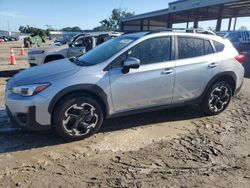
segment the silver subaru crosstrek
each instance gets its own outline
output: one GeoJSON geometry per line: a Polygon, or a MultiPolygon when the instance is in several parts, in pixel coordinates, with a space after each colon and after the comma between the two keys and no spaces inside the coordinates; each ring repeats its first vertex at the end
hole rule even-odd
{"type": "Polygon", "coordinates": [[[199,104],[202,110],[209,115],[216,115],[225,110],[229,104],[231,97],[239,91],[243,83],[244,71],[242,64],[245,56],[239,54],[228,40],[217,36],[180,32],[158,31],[160,32],[142,32],[122,35],[106,42],[78,58],[73,58],[58,60],[51,63],[28,69],[17,74],[7,83],[6,98],[6,108],[10,119],[21,127],[31,130],[38,130],[52,128],[60,135],[68,140],[77,140],[85,138],[97,132],[105,119],[130,114],[190,104],[199,104]]]}

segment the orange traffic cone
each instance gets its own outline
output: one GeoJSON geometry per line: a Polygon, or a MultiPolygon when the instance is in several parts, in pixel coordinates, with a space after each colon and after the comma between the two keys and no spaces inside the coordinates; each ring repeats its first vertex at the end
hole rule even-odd
{"type": "Polygon", "coordinates": [[[19,55],[25,55],[24,46],[22,42],[20,53],[19,55]]]}
{"type": "Polygon", "coordinates": [[[10,48],[10,63],[11,65],[15,65],[16,64],[16,60],[14,55],[13,48],[10,48]]]}

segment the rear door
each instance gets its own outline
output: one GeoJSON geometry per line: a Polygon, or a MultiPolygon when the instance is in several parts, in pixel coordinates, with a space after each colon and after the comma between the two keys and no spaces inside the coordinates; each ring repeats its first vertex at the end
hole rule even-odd
{"type": "Polygon", "coordinates": [[[174,95],[173,102],[175,103],[182,102],[193,99],[197,98],[200,96],[210,80],[213,77],[220,72],[220,63],[217,62],[218,56],[215,52],[215,50],[210,40],[185,36],[177,36],[176,39],[177,58],[176,61],[176,75],[174,91],[174,95]]]}
{"type": "Polygon", "coordinates": [[[160,37],[148,39],[138,44],[131,49],[127,52],[123,54],[114,61],[112,69],[109,72],[112,97],[113,105],[116,112],[131,110],[168,104],[172,103],[175,68],[175,63],[171,56],[172,55],[171,40],[173,38],[166,36],[168,37],[160,37]],[[122,65],[124,61],[128,57],[134,57],[140,59],[141,65],[138,69],[130,69],[130,72],[126,74],[122,74],[122,65]]]}

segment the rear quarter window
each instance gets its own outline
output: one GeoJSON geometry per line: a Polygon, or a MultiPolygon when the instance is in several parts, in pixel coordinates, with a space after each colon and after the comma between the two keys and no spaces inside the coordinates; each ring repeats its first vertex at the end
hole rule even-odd
{"type": "Polygon", "coordinates": [[[215,41],[213,41],[214,46],[216,50],[216,52],[220,52],[224,50],[225,46],[225,45],[219,42],[215,41]]]}

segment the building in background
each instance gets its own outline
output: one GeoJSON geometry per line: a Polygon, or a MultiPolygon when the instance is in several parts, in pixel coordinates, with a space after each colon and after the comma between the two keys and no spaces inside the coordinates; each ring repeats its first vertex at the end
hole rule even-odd
{"type": "Polygon", "coordinates": [[[172,28],[174,24],[185,23],[187,28],[193,27],[194,28],[199,28],[199,21],[216,20],[216,26],[215,30],[220,31],[221,29],[222,19],[229,19],[228,30],[235,30],[238,17],[246,17],[250,16],[250,0],[179,0],[169,3],[169,8],[143,14],[137,15],[122,19],[120,22],[120,30],[125,32],[130,31],[142,31],[157,30],[167,28],[172,28]]]}
{"type": "Polygon", "coordinates": [[[17,32],[2,30],[0,30],[0,36],[11,36],[16,38],[20,40],[29,36],[30,36],[30,34],[17,32]]]}

